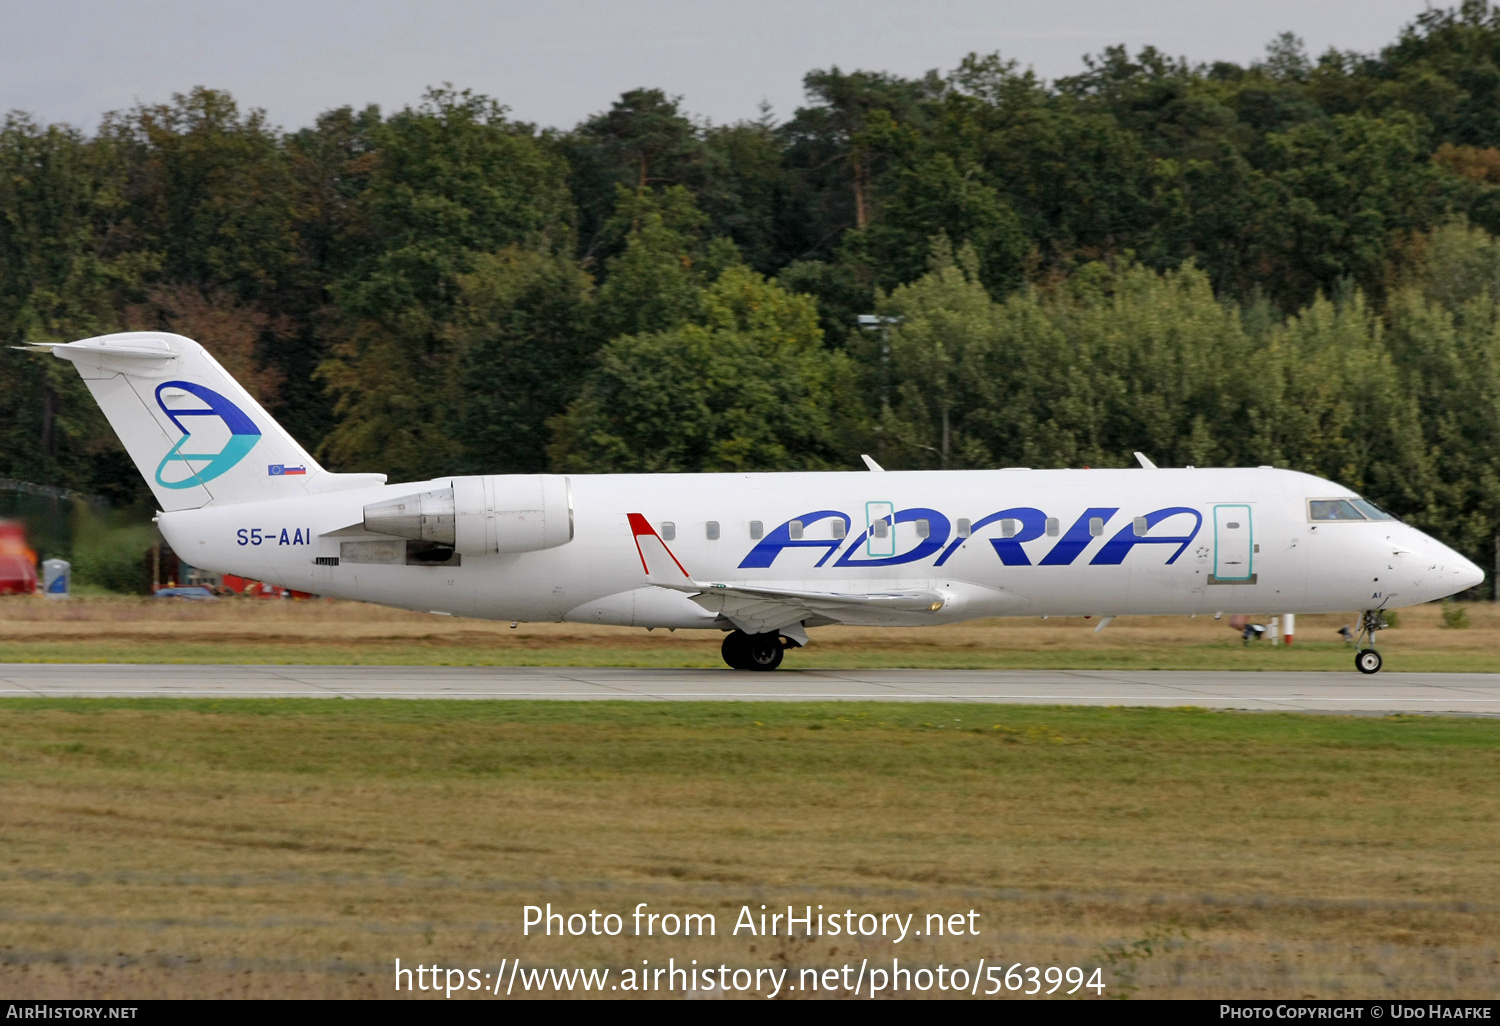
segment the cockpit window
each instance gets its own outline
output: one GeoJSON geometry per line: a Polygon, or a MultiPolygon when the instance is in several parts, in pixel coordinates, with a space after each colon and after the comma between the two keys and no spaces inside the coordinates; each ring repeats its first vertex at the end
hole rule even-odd
{"type": "Polygon", "coordinates": [[[1392,514],[1367,500],[1355,498],[1350,502],[1370,520],[1386,521],[1399,519],[1392,514]]]}
{"type": "Polygon", "coordinates": [[[1349,499],[1314,499],[1309,501],[1309,518],[1313,521],[1354,521],[1365,520],[1364,516],[1349,499]]]}

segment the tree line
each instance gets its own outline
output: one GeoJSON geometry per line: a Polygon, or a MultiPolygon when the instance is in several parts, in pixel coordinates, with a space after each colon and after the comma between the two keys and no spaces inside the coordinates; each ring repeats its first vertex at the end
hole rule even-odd
{"type": "MultiPolygon", "coordinates": [[[[444,85],[401,111],[341,108],[287,131],[209,87],[106,115],[93,133],[12,111],[0,124],[0,339],[15,345],[131,329],[171,329],[201,341],[328,466],[414,479],[469,472],[853,469],[866,451],[891,468],[1126,465],[1138,448],[1163,465],[1279,465],[1339,479],[1493,567],[1500,495],[1500,7],[1469,0],[1455,9],[1428,9],[1377,54],[1329,51],[1315,58],[1284,34],[1248,67],[1111,47],[1050,83],[1000,55],[968,55],[952,71],[915,78],[833,68],[806,75],[806,104],[790,115],[719,125],[694,117],[660,89],[635,89],[566,132],[517,122],[496,99],[444,85]]],[[[107,497],[119,506],[150,503],[139,478],[67,364],[13,354],[0,360],[0,475],[107,497]]]]}

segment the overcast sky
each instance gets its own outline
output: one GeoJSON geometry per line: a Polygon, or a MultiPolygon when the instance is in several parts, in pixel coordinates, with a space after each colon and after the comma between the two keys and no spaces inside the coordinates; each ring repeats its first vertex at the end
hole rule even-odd
{"type": "Polygon", "coordinates": [[[227,89],[245,106],[259,106],[284,128],[299,128],[330,107],[376,103],[389,110],[414,102],[426,86],[448,82],[495,96],[520,119],[568,128],[635,86],[659,87],[683,97],[686,110],[721,122],[754,117],[763,99],[781,120],[802,103],[801,78],[809,70],[834,65],[914,76],[932,68],[951,69],[966,53],[1000,51],[1050,79],[1079,71],[1082,56],[1122,42],[1133,51],[1147,44],[1195,61],[1225,59],[1245,64],[1259,57],[1270,38],[1287,29],[1303,37],[1314,56],[1329,47],[1370,52],[1391,41],[1427,4],[1422,0],[922,0],[526,0],[0,0],[0,110],[15,109],[93,129],[104,111],[163,101],[198,84],[227,89]]]}

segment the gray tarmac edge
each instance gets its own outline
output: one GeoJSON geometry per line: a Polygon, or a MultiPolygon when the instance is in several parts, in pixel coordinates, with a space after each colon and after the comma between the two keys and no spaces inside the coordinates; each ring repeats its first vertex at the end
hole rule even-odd
{"type": "Polygon", "coordinates": [[[1310,672],[1037,670],[1026,671],[880,669],[866,670],[780,670],[769,675],[726,670],[551,667],[267,666],[165,664],[0,664],[0,697],[357,698],[495,700],[780,701],[869,701],[1163,707],[1190,706],[1219,709],[1370,714],[1414,713],[1500,716],[1500,674],[1310,672]]]}

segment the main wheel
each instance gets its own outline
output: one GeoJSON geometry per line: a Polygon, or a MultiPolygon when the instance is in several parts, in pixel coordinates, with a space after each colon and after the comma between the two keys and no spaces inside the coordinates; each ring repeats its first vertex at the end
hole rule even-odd
{"type": "Polygon", "coordinates": [[[1365,674],[1373,674],[1379,671],[1382,665],[1382,658],[1375,649],[1364,649],[1355,654],[1355,665],[1358,671],[1365,674]]]}
{"type": "Polygon", "coordinates": [[[784,655],[784,648],[778,634],[757,634],[747,638],[748,642],[749,668],[758,671],[772,671],[779,667],[784,655]]]}
{"type": "Polygon", "coordinates": [[[752,668],[750,653],[750,636],[736,629],[726,635],[721,646],[721,654],[724,661],[730,668],[738,670],[748,670],[752,668]]]}

